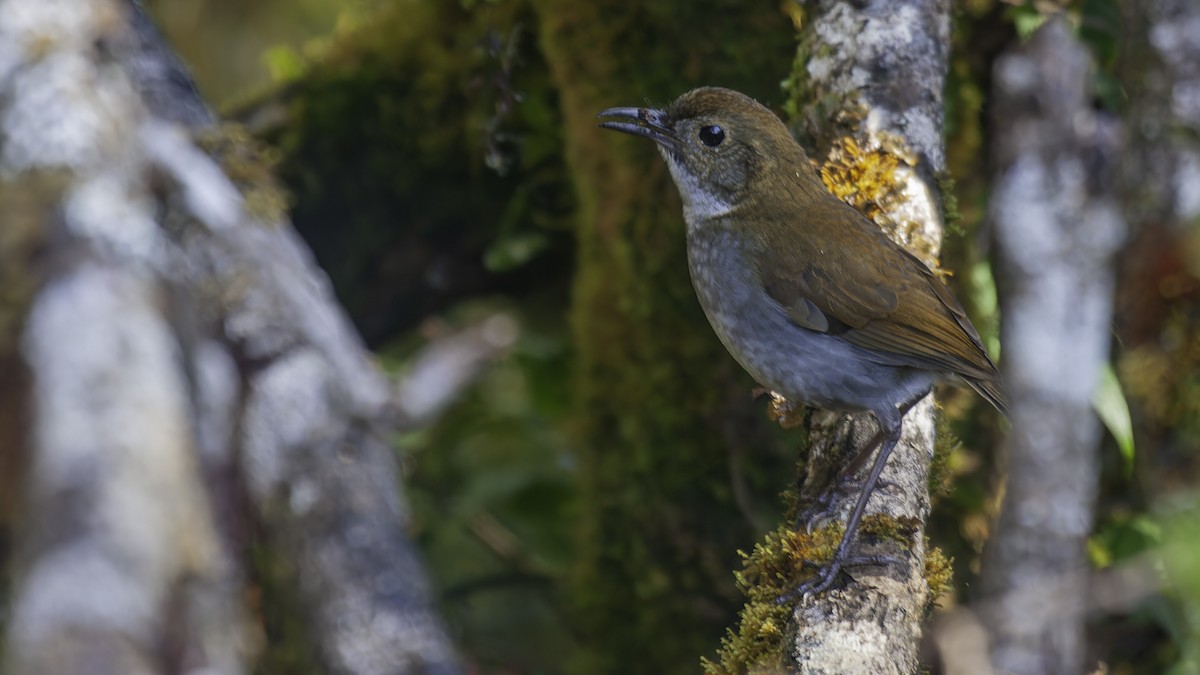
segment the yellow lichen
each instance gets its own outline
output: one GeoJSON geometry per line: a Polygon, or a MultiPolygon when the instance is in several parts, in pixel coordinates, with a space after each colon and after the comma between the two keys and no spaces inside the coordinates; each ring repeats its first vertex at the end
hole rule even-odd
{"type": "Polygon", "coordinates": [[[918,161],[902,138],[885,132],[875,132],[865,144],[848,134],[835,138],[819,171],[824,184],[835,196],[853,206],[884,230],[888,235],[934,268],[935,273],[946,274],[936,267],[937,259],[936,242],[930,242],[920,235],[923,223],[896,218],[903,206],[911,197],[906,192],[905,182],[913,179],[898,175],[900,168],[912,169],[918,161]]]}
{"type": "Polygon", "coordinates": [[[896,197],[895,171],[899,164],[899,158],[878,148],[864,151],[853,137],[845,136],[835,140],[833,147],[820,173],[823,182],[830,191],[840,199],[852,205],[869,218],[878,223],[888,218],[886,204],[896,197]]]}

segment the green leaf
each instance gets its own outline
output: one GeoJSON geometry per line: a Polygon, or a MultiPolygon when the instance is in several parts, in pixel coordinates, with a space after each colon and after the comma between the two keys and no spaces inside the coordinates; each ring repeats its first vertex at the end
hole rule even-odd
{"type": "Polygon", "coordinates": [[[1093,395],[1092,405],[1098,416],[1117,442],[1124,461],[1127,476],[1133,472],[1134,444],[1131,415],[1128,404],[1112,366],[1106,363],[1101,371],[1100,379],[1093,395]]]}

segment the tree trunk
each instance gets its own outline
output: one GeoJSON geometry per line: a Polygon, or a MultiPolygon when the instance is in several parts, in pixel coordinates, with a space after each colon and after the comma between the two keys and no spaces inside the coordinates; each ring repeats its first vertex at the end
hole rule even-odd
{"type": "MultiPolygon", "coordinates": [[[[818,2],[809,12],[801,36],[797,71],[793,75],[793,103],[802,127],[801,138],[817,138],[817,157],[825,157],[827,183],[843,183],[849,199],[873,217],[887,233],[930,265],[935,265],[942,235],[942,213],[935,178],[944,171],[942,95],[949,51],[949,2],[942,0],[908,0],[901,2],[818,2]],[[890,167],[890,182],[873,195],[854,185],[853,175],[879,166],[890,167]],[[844,168],[843,176],[830,178],[829,166],[844,168]]],[[[882,475],[894,487],[877,489],[866,510],[906,522],[908,542],[870,542],[869,554],[893,556],[900,564],[850,570],[850,584],[819,595],[795,610],[796,630],[793,656],[800,673],[911,673],[916,669],[918,640],[929,599],[925,568],[924,522],[929,513],[928,474],[935,446],[932,397],[920,402],[905,418],[903,435],[882,475]]],[[[807,477],[801,498],[814,499],[831,474],[819,467],[841,466],[876,430],[870,415],[836,417],[825,413],[813,424],[807,477]]],[[[832,510],[844,521],[858,495],[852,491],[838,496],[832,510]]]]}
{"type": "Polygon", "coordinates": [[[1114,282],[1113,257],[1124,235],[1124,225],[1110,187],[1117,135],[1112,124],[1091,110],[1090,57],[1060,18],[1053,18],[1024,47],[999,59],[995,67],[995,173],[990,210],[997,245],[1004,351],[1003,372],[1010,388],[1012,429],[1007,446],[1005,496],[999,520],[985,553],[981,588],[985,601],[981,616],[990,633],[992,666],[1000,673],[1082,673],[1084,644],[1083,622],[1087,585],[1086,539],[1091,531],[1099,475],[1098,450],[1100,427],[1090,405],[1100,372],[1108,358],[1114,282]]]}
{"type": "Polygon", "coordinates": [[[0,173],[5,232],[0,237],[0,269],[21,291],[5,308],[0,363],[19,362],[18,377],[4,377],[4,398],[32,411],[18,435],[25,448],[4,447],[5,464],[27,467],[4,482],[24,486],[24,497],[4,521],[16,523],[16,564],[3,653],[5,673],[246,672],[257,647],[243,604],[243,564],[256,527],[291,572],[318,657],[330,673],[458,673],[457,661],[433,608],[424,573],[405,534],[406,512],[387,438],[397,413],[391,389],[334,301],[324,278],[278,208],[278,193],[250,143],[234,132],[219,131],[187,78],[136,5],[105,0],[47,3],[42,0],[0,1],[0,173]],[[203,135],[225,162],[236,163],[237,187],[188,134],[203,135]]]}

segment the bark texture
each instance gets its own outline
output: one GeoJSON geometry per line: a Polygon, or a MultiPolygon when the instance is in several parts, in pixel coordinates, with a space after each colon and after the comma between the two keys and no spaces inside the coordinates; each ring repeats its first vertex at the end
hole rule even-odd
{"type": "Polygon", "coordinates": [[[1086,539],[1091,529],[1097,488],[1099,425],[1090,405],[1101,367],[1108,359],[1114,281],[1113,256],[1124,236],[1123,220],[1109,190],[1118,141],[1114,126],[1090,109],[1090,57],[1061,19],[1051,19],[1024,48],[1000,58],[995,67],[995,177],[990,211],[997,245],[1004,352],[1003,371],[1010,389],[1012,430],[1007,447],[1007,483],[999,522],[985,553],[982,589],[987,601],[981,615],[990,632],[992,665],[998,673],[1073,673],[1083,671],[1083,615],[1087,581],[1086,539]]]}
{"type": "Polygon", "coordinates": [[[455,673],[460,669],[433,607],[424,572],[405,534],[406,512],[387,438],[394,410],[393,391],[332,298],[328,283],[277,207],[270,177],[234,132],[219,131],[192,84],[135,4],[107,0],[3,0],[0,7],[0,198],[7,207],[0,257],[5,273],[31,279],[4,326],[18,337],[0,342],[28,374],[16,396],[28,402],[26,497],[18,507],[15,573],[3,653],[5,673],[246,672],[259,646],[244,611],[241,570],[255,527],[291,566],[318,658],[333,673],[455,673]],[[191,134],[208,134],[225,167],[196,146],[191,134]]]}
{"type": "MultiPolygon", "coordinates": [[[[819,2],[811,9],[801,37],[801,53],[794,79],[797,110],[805,111],[820,146],[836,148],[827,159],[837,161],[838,136],[848,135],[864,150],[892,156],[898,159],[887,195],[873,200],[882,215],[876,219],[892,237],[931,264],[936,260],[942,234],[942,216],[933,177],[944,170],[942,95],[949,51],[949,3],[942,0],[877,1],[867,2],[819,2]]],[[[885,568],[852,568],[850,584],[815,598],[794,613],[798,624],[793,655],[801,673],[869,672],[874,673],[908,673],[916,670],[918,641],[929,589],[924,574],[924,522],[929,513],[928,476],[934,441],[932,398],[918,404],[905,419],[903,435],[884,471],[883,479],[896,487],[877,489],[867,507],[867,514],[883,514],[913,524],[908,545],[879,541],[860,548],[860,553],[891,555],[902,563],[885,568]]],[[[863,446],[876,427],[870,416],[842,417],[823,415],[813,425],[809,467],[844,464],[846,452],[863,446]]],[[[857,496],[852,492],[839,497],[833,508],[844,522],[857,496]]],[[[802,495],[812,497],[823,485],[811,467],[802,495]]]]}

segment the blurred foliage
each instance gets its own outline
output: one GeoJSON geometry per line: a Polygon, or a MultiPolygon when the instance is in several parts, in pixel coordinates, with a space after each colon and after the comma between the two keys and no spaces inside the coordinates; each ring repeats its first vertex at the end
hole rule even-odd
{"type": "Polygon", "coordinates": [[[1100,374],[1100,378],[1093,396],[1093,408],[1115,441],[1123,459],[1127,475],[1132,473],[1134,458],[1134,443],[1132,423],[1128,402],[1112,367],[1106,364],[1100,374]]]}
{"type": "Polygon", "coordinates": [[[1200,552],[1195,544],[1200,538],[1200,493],[1192,492],[1175,495],[1160,506],[1159,519],[1162,526],[1162,555],[1168,576],[1169,594],[1160,615],[1159,621],[1172,639],[1171,650],[1178,653],[1165,672],[1181,675],[1200,672],[1200,601],[1200,552]]]}
{"type": "Polygon", "coordinates": [[[237,0],[142,0],[171,38],[172,43],[188,64],[201,90],[212,104],[222,106],[234,99],[271,86],[273,54],[281,50],[303,53],[330,39],[339,25],[373,13],[385,4],[384,0],[256,0],[252,2],[237,0]]]}
{"type": "MultiPolygon", "coordinates": [[[[532,672],[552,672],[569,657],[576,644],[562,599],[564,583],[575,555],[574,525],[579,507],[574,481],[576,455],[565,424],[571,400],[563,374],[569,367],[569,346],[557,320],[515,307],[504,307],[519,314],[522,330],[512,356],[493,367],[452,412],[431,428],[396,439],[415,519],[414,535],[430,561],[445,613],[463,649],[482,667],[532,672]]],[[[435,339],[451,326],[498,307],[489,304],[459,307],[444,320],[428,320],[420,329],[425,339],[435,339]]],[[[412,349],[397,343],[382,354],[385,365],[400,370],[412,349]]]]}
{"type": "MultiPolygon", "coordinates": [[[[799,438],[772,428],[746,394],[750,385],[707,330],[687,283],[677,198],[652,150],[633,140],[598,135],[589,116],[606,106],[665,102],[692,85],[721,84],[743,89],[801,121],[829,103],[791,99],[777,87],[792,66],[798,8],[726,2],[565,3],[548,0],[292,0],[148,0],[211,99],[275,148],[296,221],[353,319],[390,368],[402,369],[416,346],[497,307],[516,315],[523,328],[517,347],[433,428],[397,439],[416,526],[450,624],[476,673],[695,672],[700,656],[714,654],[741,601],[734,586],[735,552],[774,528],[783,510],[775,496],[790,481],[799,438]]],[[[1123,255],[1113,367],[1130,408],[1137,453],[1130,466],[1116,439],[1105,440],[1102,490],[1090,553],[1100,569],[1160,555],[1165,588],[1093,623],[1093,652],[1114,673],[1195,672],[1200,648],[1196,487],[1200,473],[1200,224],[1156,222],[1139,220],[1123,255]]],[[[1119,116],[1139,104],[1147,56],[1131,46],[1136,4],[1114,0],[957,0],[946,99],[947,160],[959,218],[944,243],[942,265],[990,348],[998,346],[995,291],[987,259],[989,104],[992,61],[1054,11],[1066,11],[1097,61],[1096,106],[1119,116]]],[[[941,401],[938,480],[952,489],[937,497],[928,534],[953,562],[959,602],[972,585],[999,497],[998,428],[973,395],[947,389],[941,401]]],[[[271,580],[272,560],[259,554],[263,631],[270,644],[261,672],[296,672],[298,632],[271,580]]],[[[747,628],[772,628],[770,615],[747,628]]]]}
{"type": "MultiPolygon", "coordinates": [[[[1119,565],[1138,556],[1165,554],[1179,540],[1168,534],[1158,508],[1167,493],[1196,486],[1200,388],[1200,249],[1196,223],[1184,224],[1183,230],[1165,231],[1161,222],[1133,221],[1133,238],[1124,254],[1114,336],[1115,383],[1110,381],[1102,408],[1120,408],[1107,423],[1116,436],[1107,438],[1103,447],[1104,475],[1090,552],[1097,567],[1119,565]]],[[[1073,0],[1069,2],[973,0],[957,6],[947,102],[948,162],[955,179],[965,232],[977,232],[983,223],[987,197],[987,102],[993,58],[1015,39],[1023,39],[1053,11],[1065,11],[1097,64],[1092,84],[1098,108],[1115,115],[1127,114],[1142,83],[1144,58],[1125,38],[1135,34],[1134,5],[1116,0],[1073,0]]],[[[1200,640],[1191,620],[1200,610],[1200,593],[1184,584],[1173,584],[1163,593],[1141,599],[1125,614],[1095,616],[1091,654],[1113,673],[1194,672],[1200,640]]],[[[935,541],[957,530],[965,546],[944,543],[961,565],[960,587],[970,587],[997,503],[994,482],[998,467],[992,454],[975,450],[977,434],[964,425],[974,425],[969,417],[949,422],[965,440],[962,457],[949,462],[965,467],[949,500],[934,509],[935,541]]],[[[994,290],[985,264],[976,261],[968,297],[984,315],[995,312],[994,290]]],[[[982,240],[951,240],[946,243],[948,257],[968,256],[979,260],[982,240]]],[[[1178,573],[1200,560],[1200,549],[1177,545],[1175,578],[1193,578],[1178,573]]],[[[976,321],[988,344],[994,344],[994,328],[976,321]]]]}
{"type": "Polygon", "coordinates": [[[315,52],[322,57],[283,90],[285,94],[242,103],[232,113],[253,126],[259,117],[282,116],[286,123],[263,124],[258,133],[282,150],[281,175],[294,194],[293,220],[333,282],[340,299],[370,344],[379,344],[456,300],[484,295],[539,297],[563,306],[572,256],[566,221],[574,203],[563,156],[561,124],[553,91],[534,39],[524,27],[536,20],[524,2],[490,3],[472,12],[447,1],[395,3],[315,52]]]}

